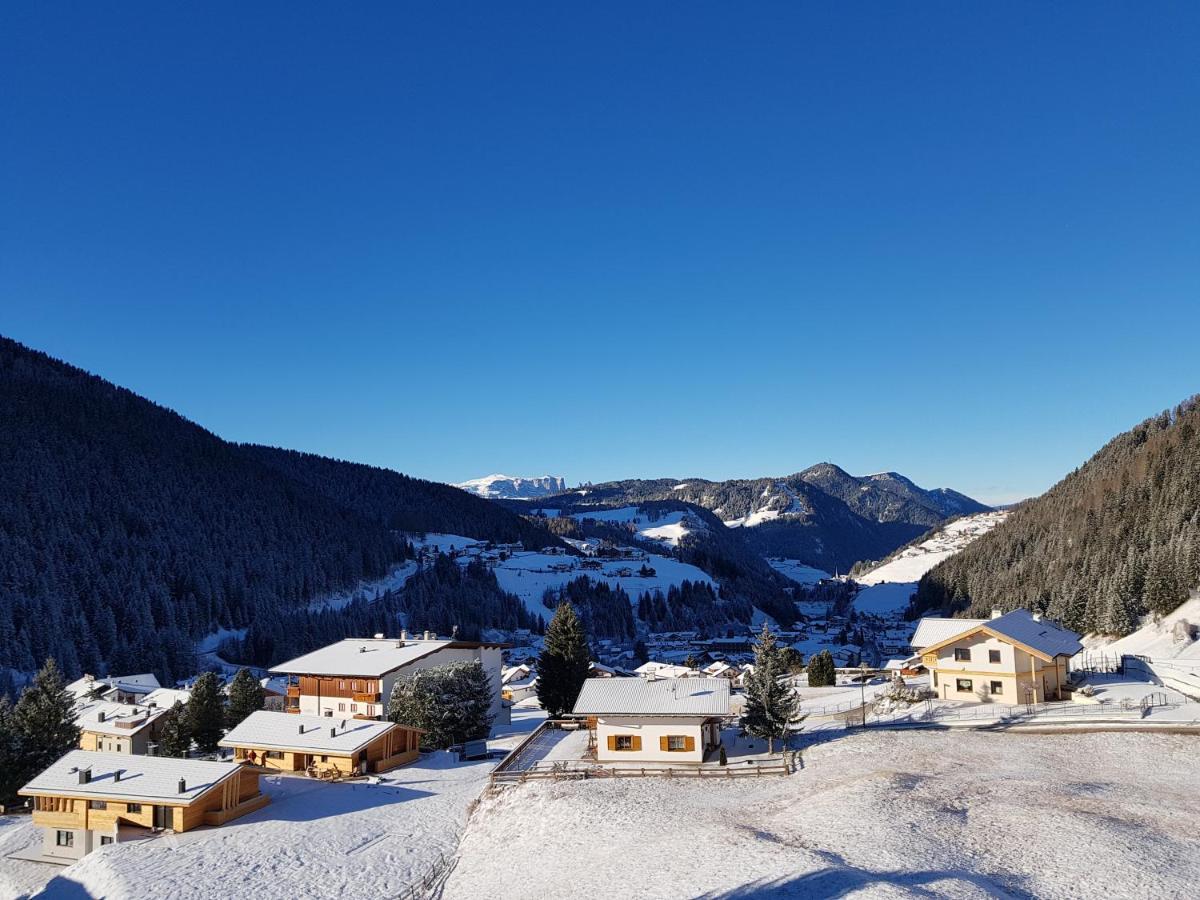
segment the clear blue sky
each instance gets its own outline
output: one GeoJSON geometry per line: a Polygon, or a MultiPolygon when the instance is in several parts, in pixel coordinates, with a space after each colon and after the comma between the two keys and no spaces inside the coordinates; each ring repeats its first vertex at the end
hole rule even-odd
{"type": "Polygon", "coordinates": [[[1200,389],[1200,5],[1186,4],[591,4],[429,4],[5,4],[0,21],[0,332],[126,385],[231,439],[285,445],[452,481],[497,471],[594,480],[636,476],[747,476],[788,473],[825,459],[858,473],[890,469],[998,502],[1042,491],[1119,431],[1200,389]]]}

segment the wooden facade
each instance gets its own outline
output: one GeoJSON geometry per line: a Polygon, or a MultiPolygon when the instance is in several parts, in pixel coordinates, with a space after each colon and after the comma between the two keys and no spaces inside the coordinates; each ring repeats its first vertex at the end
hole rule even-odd
{"type": "Polygon", "coordinates": [[[330,770],[342,777],[364,773],[381,773],[418,759],[421,729],[403,725],[394,725],[386,731],[353,752],[337,751],[308,747],[265,746],[249,742],[224,744],[233,747],[235,761],[251,763],[265,770],[283,772],[307,772],[311,774],[324,774],[330,770]]]}

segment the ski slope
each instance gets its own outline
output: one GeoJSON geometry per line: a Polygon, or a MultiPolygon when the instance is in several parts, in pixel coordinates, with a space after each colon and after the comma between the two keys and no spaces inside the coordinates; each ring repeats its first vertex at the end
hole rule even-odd
{"type": "Polygon", "coordinates": [[[998,510],[960,518],[947,525],[930,538],[917,545],[903,548],[896,556],[877,567],[855,578],[860,584],[873,585],[885,582],[898,583],[919,581],[922,576],[939,563],[950,557],[999,524],[1007,517],[1007,511],[998,510]]]}

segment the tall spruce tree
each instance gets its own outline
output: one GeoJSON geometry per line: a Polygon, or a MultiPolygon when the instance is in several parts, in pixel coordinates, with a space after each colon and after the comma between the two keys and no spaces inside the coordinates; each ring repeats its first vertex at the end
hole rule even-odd
{"type": "Polygon", "coordinates": [[[741,721],[743,727],[749,734],[768,740],[768,753],[773,753],[774,740],[787,736],[789,726],[796,716],[798,705],[798,698],[786,678],[788,674],[787,661],[768,627],[765,623],[754,648],[754,669],[747,680],[745,708],[741,721]]]}
{"type": "Polygon", "coordinates": [[[75,722],[73,697],[65,690],[65,681],[55,660],[50,657],[22,693],[12,713],[12,719],[21,750],[22,771],[31,777],[40,772],[69,751],[78,747],[81,732],[75,722]]]}
{"type": "Polygon", "coordinates": [[[192,744],[191,734],[188,725],[188,718],[185,708],[181,702],[177,701],[173,707],[165,713],[160,722],[158,744],[158,754],[163,756],[183,758],[187,756],[192,744]]]}
{"type": "Polygon", "coordinates": [[[824,649],[810,658],[807,668],[808,682],[809,687],[815,687],[832,686],[836,684],[836,668],[832,656],[828,650],[824,649]]]}
{"type": "Polygon", "coordinates": [[[474,660],[464,660],[423,670],[397,680],[389,700],[389,717],[391,721],[424,729],[422,747],[440,749],[470,740],[482,739],[488,736],[494,717],[491,708],[495,689],[481,664],[474,660]]]}
{"type": "Polygon", "coordinates": [[[588,675],[590,660],[587,638],[582,623],[570,603],[560,603],[545,633],[543,650],[538,661],[537,696],[550,718],[556,718],[571,710],[588,675]]]}
{"type": "Polygon", "coordinates": [[[205,672],[198,677],[192,688],[186,710],[187,728],[198,749],[205,753],[215,752],[218,748],[218,743],[223,735],[224,712],[220,684],[216,675],[211,672],[205,672]]]}
{"type": "Polygon", "coordinates": [[[241,668],[236,674],[230,685],[226,716],[227,727],[231,729],[239,724],[252,713],[263,709],[264,701],[264,692],[262,686],[247,669],[241,668]]]}

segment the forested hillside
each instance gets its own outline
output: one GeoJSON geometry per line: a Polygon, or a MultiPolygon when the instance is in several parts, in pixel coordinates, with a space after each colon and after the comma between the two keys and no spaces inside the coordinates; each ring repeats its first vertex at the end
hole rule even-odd
{"type": "MultiPolygon", "coordinates": [[[[66,673],[151,670],[166,678],[192,673],[194,640],[221,628],[236,629],[301,613],[311,598],[381,576],[405,555],[405,543],[391,532],[396,526],[416,531],[450,530],[483,539],[553,542],[537,525],[459,490],[368,467],[228,443],[186,419],[127,390],[5,338],[0,338],[0,617],[0,671],[34,672],[48,655],[56,657],[66,673]]],[[[312,615],[304,627],[314,634],[336,633],[353,610],[312,615]]]]}
{"type": "Polygon", "coordinates": [[[255,445],[239,445],[247,454],[294,480],[311,488],[344,507],[355,511],[395,530],[457,534],[499,542],[521,542],[529,550],[561,543],[540,526],[478,496],[443,484],[410,477],[388,469],[289,450],[255,445]]]}
{"type": "Polygon", "coordinates": [[[984,616],[993,606],[1006,610],[1021,606],[1041,611],[1076,630],[1121,635],[1133,629],[1140,615],[1172,611],[1200,581],[1200,398],[1194,398],[1109,441],[1095,456],[1040,497],[1016,507],[1004,523],[928,573],[920,583],[912,614],[934,610],[984,616]]]}

